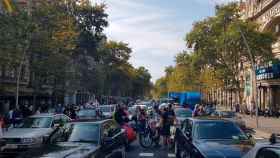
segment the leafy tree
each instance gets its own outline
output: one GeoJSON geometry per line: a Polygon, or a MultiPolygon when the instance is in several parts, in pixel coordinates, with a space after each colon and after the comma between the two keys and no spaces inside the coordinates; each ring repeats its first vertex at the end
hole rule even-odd
{"type": "Polygon", "coordinates": [[[262,62],[272,59],[273,55],[272,54],[271,46],[275,41],[275,37],[269,32],[261,32],[257,31],[258,25],[250,21],[241,21],[237,3],[229,3],[231,4],[218,6],[216,9],[216,15],[203,20],[196,23],[195,24],[191,32],[187,34],[186,39],[188,45],[194,48],[194,52],[200,56],[201,67],[211,67],[215,73],[215,71],[219,71],[220,78],[222,78],[223,82],[228,84],[240,91],[239,73],[242,68],[240,65],[250,61],[249,54],[246,47],[241,35],[240,30],[244,33],[251,49],[252,49],[253,60],[262,59],[261,63],[262,62]]]}

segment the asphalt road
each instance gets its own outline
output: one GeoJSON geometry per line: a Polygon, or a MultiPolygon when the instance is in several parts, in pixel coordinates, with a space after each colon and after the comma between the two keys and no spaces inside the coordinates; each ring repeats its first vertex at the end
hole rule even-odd
{"type": "MultiPolygon", "coordinates": [[[[137,140],[131,144],[130,148],[127,153],[127,158],[175,158],[174,152],[164,148],[163,146],[159,148],[153,147],[147,149],[143,148],[139,145],[138,140],[137,140]]],[[[268,142],[268,140],[269,139],[260,137],[257,135],[255,135],[255,133],[252,133],[252,134],[254,138],[257,142],[268,142]]],[[[251,130],[253,130],[252,128],[251,130]]]]}
{"type": "Polygon", "coordinates": [[[147,149],[143,148],[139,145],[138,141],[134,141],[136,142],[132,143],[130,148],[127,153],[127,158],[175,158],[174,152],[164,148],[165,147],[158,147],[160,148],[152,147],[147,149]]]}

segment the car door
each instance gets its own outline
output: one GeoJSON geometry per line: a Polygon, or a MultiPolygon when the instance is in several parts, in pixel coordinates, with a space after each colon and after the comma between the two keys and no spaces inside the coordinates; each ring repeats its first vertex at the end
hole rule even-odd
{"type": "Polygon", "coordinates": [[[259,150],[256,156],[256,158],[280,158],[280,148],[278,147],[266,147],[268,148],[263,148],[259,150]]]}
{"type": "Polygon", "coordinates": [[[110,137],[110,129],[111,127],[109,121],[107,121],[101,124],[101,152],[100,157],[108,158],[112,157],[113,153],[114,144],[113,143],[113,139],[111,135],[110,137]]]}
{"type": "Polygon", "coordinates": [[[189,151],[192,151],[193,147],[192,140],[193,124],[193,121],[189,119],[188,118],[185,122],[182,130],[183,134],[182,133],[183,137],[182,140],[184,140],[184,144],[186,145],[183,147],[189,151]]]}
{"type": "Polygon", "coordinates": [[[102,150],[103,153],[106,158],[113,158],[120,153],[121,148],[124,147],[124,136],[123,132],[119,126],[113,121],[111,120],[107,120],[102,126],[103,134],[102,132],[103,137],[102,150]]]}

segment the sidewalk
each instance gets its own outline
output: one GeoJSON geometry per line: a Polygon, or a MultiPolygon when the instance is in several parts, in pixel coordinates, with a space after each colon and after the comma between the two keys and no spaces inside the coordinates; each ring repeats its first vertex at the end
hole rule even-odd
{"type": "MultiPolygon", "coordinates": [[[[242,117],[242,118],[245,122],[247,127],[253,129],[254,133],[255,134],[253,134],[255,138],[263,138],[267,139],[270,138],[271,134],[274,133],[279,133],[280,135],[280,118],[266,118],[262,116],[259,116],[259,126],[260,127],[256,128],[256,118],[255,116],[251,117],[250,115],[238,114],[238,115],[242,117]]],[[[218,107],[219,110],[230,110],[229,108],[223,107],[218,107]]]]}
{"type": "Polygon", "coordinates": [[[246,122],[246,126],[247,126],[254,129],[260,133],[266,133],[270,135],[273,133],[280,133],[280,119],[274,118],[266,118],[262,116],[259,116],[259,126],[257,129],[256,124],[256,117],[254,116],[252,117],[248,115],[240,115],[245,122],[246,122]]]}

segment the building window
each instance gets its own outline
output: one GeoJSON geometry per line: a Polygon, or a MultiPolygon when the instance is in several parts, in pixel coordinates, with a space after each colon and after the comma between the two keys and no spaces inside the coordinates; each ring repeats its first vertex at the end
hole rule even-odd
{"type": "Polygon", "coordinates": [[[275,33],[279,33],[279,24],[276,24],[275,27],[275,33]]]}

